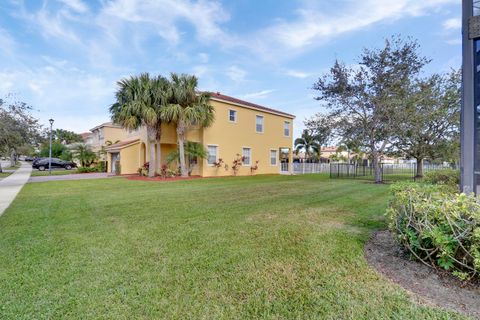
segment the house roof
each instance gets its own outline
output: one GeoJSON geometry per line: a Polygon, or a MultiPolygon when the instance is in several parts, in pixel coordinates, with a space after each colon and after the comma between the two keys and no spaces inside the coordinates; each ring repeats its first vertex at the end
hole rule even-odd
{"type": "Polygon", "coordinates": [[[215,100],[229,103],[241,106],[252,109],[287,117],[293,119],[295,118],[295,116],[284,112],[263,106],[246,101],[229,96],[222,94],[219,92],[210,92],[212,101],[213,100],[215,100]]]}
{"type": "Polygon", "coordinates": [[[84,141],[93,134],[90,132],[84,132],[79,134],[82,138],[84,141]]]}
{"type": "Polygon", "coordinates": [[[136,139],[132,140],[127,140],[116,143],[109,146],[105,148],[107,151],[111,151],[118,150],[122,149],[131,145],[134,144],[138,143],[140,140],[141,139],[136,139]]]}
{"type": "Polygon", "coordinates": [[[94,127],[95,128],[90,129],[90,131],[93,131],[100,128],[105,127],[122,128],[120,125],[115,124],[112,122],[107,122],[103,123],[99,125],[94,127]]]}
{"type": "Polygon", "coordinates": [[[323,152],[336,152],[338,148],[339,147],[332,146],[328,146],[326,147],[322,147],[321,150],[323,152]]]}

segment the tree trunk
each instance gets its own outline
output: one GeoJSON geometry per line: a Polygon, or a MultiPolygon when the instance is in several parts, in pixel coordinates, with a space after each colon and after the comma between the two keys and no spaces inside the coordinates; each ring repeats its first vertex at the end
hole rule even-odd
{"type": "Polygon", "coordinates": [[[382,176],[382,172],[379,160],[379,157],[377,152],[375,152],[372,154],[373,160],[373,165],[374,173],[375,183],[382,183],[383,181],[382,176]]]}
{"type": "Polygon", "coordinates": [[[148,176],[150,177],[154,177],[155,175],[156,154],[155,149],[156,137],[157,133],[155,127],[147,127],[147,135],[149,143],[149,165],[148,176]]]}
{"type": "Polygon", "coordinates": [[[11,150],[10,162],[10,166],[13,167],[16,165],[16,155],[15,150],[11,150]]]}
{"type": "Polygon", "coordinates": [[[416,159],[416,174],[415,178],[422,178],[423,176],[423,160],[421,157],[420,159],[416,159]]]}
{"type": "Polygon", "coordinates": [[[161,144],[158,139],[158,142],[156,144],[156,169],[160,170],[161,168],[161,144]]]}
{"type": "Polygon", "coordinates": [[[184,177],[188,177],[188,171],[186,167],[185,160],[184,141],[185,143],[185,128],[183,123],[179,122],[177,126],[177,136],[179,152],[179,156],[181,172],[181,176],[184,177]]]}

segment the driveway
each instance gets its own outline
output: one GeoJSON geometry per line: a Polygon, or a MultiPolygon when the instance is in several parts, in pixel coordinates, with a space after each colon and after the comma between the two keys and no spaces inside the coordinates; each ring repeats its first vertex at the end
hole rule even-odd
{"type": "Polygon", "coordinates": [[[84,173],[82,174],[69,174],[63,175],[41,176],[33,176],[28,180],[29,184],[31,182],[38,182],[55,181],[74,180],[95,179],[106,178],[110,177],[115,176],[114,174],[110,173],[84,173]]]}
{"type": "Polygon", "coordinates": [[[0,180],[0,216],[5,211],[28,180],[30,176],[32,169],[29,163],[22,162],[21,167],[12,174],[4,179],[0,180]]]}

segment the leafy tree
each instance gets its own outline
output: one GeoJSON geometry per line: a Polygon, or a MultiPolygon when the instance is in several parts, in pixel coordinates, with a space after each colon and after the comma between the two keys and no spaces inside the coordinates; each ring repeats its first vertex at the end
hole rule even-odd
{"type": "MultiPolygon", "coordinates": [[[[71,161],[72,159],[72,155],[69,149],[63,144],[58,141],[52,141],[52,158],[58,158],[67,161],[71,161]]],[[[49,148],[50,150],[49,142],[46,142],[42,144],[39,154],[40,157],[48,158],[49,156],[49,148]]]]}
{"type": "Polygon", "coordinates": [[[166,104],[165,98],[169,87],[168,80],[162,76],[152,77],[147,73],[144,73],[139,76],[131,77],[128,79],[123,79],[118,82],[119,87],[116,93],[116,101],[110,108],[112,120],[127,129],[136,130],[141,126],[145,126],[147,130],[147,136],[149,143],[149,163],[150,163],[148,175],[152,178],[155,174],[155,169],[157,162],[156,158],[160,156],[160,147],[157,148],[157,155],[155,152],[155,145],[160,143],[162,122],[161,111],[166,104]]]}
{"type": "Polygon", "coordinates": [[[451,161],[459,158],[459,136],[461,93],[461,71],[453,71],[447,75],[435,74],[425,79],[420,79],[412,85],[410,95],[400,113],[402,118],[396,123],[396,133],[393,140],[393,147],[408,157],[416,159],[416,177],[423,177],[423,160],[427,158],[431,160],[440,159],[451,161]]]}
{"type": "MultiPolygon", "coordinates": [[[[208,153],[205,148],[201,143],[186,141],[185,146],[184,146],[187,168],[188,172],[191,172],[190,168],[196,159],[205,159],[208,157],[208,153]]],[[[178,149],[171,152],[167,157],[167,163],[172,163],[179,160],[180,154],[178,149]]]]}
{"type": "Polygon", "coordinates": [[[399,118],[399,110],[407,94],[412,81],[429,61],[418,53],[419,47],[418,43],[409,39],[403,40],[397,36],[385,42],[385,46],[381,49],[364,49],[357,67],[348,67],[337,60],[329,73],[319,78],[312,88],[320,93],[316,99],[324,102],[331,111],[330,116],[334,120],[336,133],[341,137],[345,137],[358,142],[360,146],[366,149],[372,158],[375,175],[375,182],[382,182],[381,168],[379,160],[395,134],[395,124],[399,118]]]}
{"type": "Polygon", "coordinates": [[[80,142],[83,142],[83,139],[81,135],[76,133],[75,132],[62,129],[57,129],[53,130],[52,135],[55,140],[57,140],[62,143],[69,144],[80,142]]]}
{"type": "Polygon", "coordinates": [[[96,161],[97,157],[96,153],[92,151],[88,145],[82,143],[78,143],[80,144],[77,144],[73,147],[72,152],[73,157],[79,161],[82,167],[87,167],[89,166],[96,161]]]}
{"type": "Polygon", "coordinates": [[[168,92],[168,103],[161,111],[162,118],[166,121],[176,124],[176,129],[178,144],[181,173],[182,177],[188,177],[188,172],[185,161],[185,148],[186,132],[191,126],[196,125],[204,128],[210,126],[214,120],[214,108],[209,103],[210,93],[197,93],[198,80],[195,76],[182,74],[180,75],[173,73],[171,75],[170,88],[168,92]]]}
{"type": "Polygon", "coordinates": [[[17,101],[12,101],[12,95],[9,95],[6,100],[0,98],[0,154],[5,155],[10,155],[11,166],[15,166],[15,162],[18,152],[17,153],[18,148],[27,145],[36,145],[40,138],[40,132],[41,126],[38,122],[38,120],[31,116],[30,111],[32,108],[23,102],[17,101]]]}
{"type": "Polygon", "coordinates": [[[305,153],[305,160],[311,161],[313,156],[320,154],[321,147],[316,136],[312,134],[311,130],[306,129],[302,131],[302,136],[294,140],[295,152],[297,153],[303,150],[305,153]]]}

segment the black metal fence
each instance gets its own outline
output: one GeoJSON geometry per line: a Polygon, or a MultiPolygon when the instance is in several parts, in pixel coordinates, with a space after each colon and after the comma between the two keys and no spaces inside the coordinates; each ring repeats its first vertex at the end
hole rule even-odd
{"type": "MultiPolygon", "coordinates": [[[[375,175],[373,166],[360,165],[343,163],[330,163],[330,178],[343,178],[373,180],[375,175]]],[[[382,181],[414,180],[417,173],[417,168],[415,163],[409,164],[392,164],[382,163],[380,166],[382,181]]],[[[457,166],[450,166],[431,164],[423,164],[423,171],[424,173],[429,171],[451,169],[457,169],[457,166]]]]}

